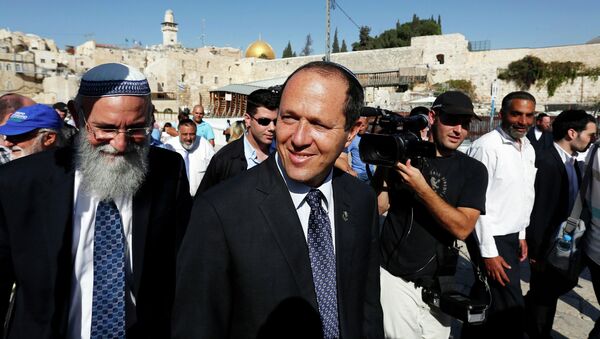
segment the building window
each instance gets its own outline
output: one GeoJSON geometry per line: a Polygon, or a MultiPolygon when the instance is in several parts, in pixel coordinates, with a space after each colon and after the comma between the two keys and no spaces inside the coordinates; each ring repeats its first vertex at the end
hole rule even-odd
{"type": "Polygon", "coordinates": [[[218,78],[216,75],[214,78],[214,84],[218,84],[218,78]]]}
{"type": "Polygon", "coordinates": [[[203,84],[203,76],[200,76],[200,84],[203,84]]]}
{"type": "Polygon", "coordinates": [[[41,58],[40,61],[41,63],[45,63],[45,59],[43,58],[41,58]]]}
{"type": "Polygon", "coordinates": [[[233,83],[232,82],[232,78],[230,76],[229,80],[229,84],[233,83]]]}
{"type": "Polygon", "coordinates": [[[6,70],[9,71],[11,70],[11,65],[12,64],[8,63],[6,65],[6,70]]]}
{"type": "Polygon", "coordinates": [[[436,58],[440,64],[444,64],[445,60],[443,59],[445,59],[444,54],[439,54],[435,56],[437,57],[436,58]]]}
{"type": "Polygon", "coordinates": [[[57,61],[55,59],[51,59],[51,63],[55,63],[57,61]]]}
{"type": "Polygon", "coordinates": [[[84,64],[84,63],[82,60],[80,63],[80,66],[83,66],[84,64]]]}
{"type": "Polygon", "coordinates": [[[207,61],[206,66],[207,70],[208,69],[210,65],[210,61],[207,61]]]}
{"type": "Polygon", "coordinates": [[[18,73],[23,73],[23,69],[22,64],[15,64],[15,71],[18,73]]]}

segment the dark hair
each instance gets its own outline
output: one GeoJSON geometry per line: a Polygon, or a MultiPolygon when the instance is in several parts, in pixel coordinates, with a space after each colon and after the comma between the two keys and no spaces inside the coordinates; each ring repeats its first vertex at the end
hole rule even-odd
{"type": "Polygon", "coordinates": [[[512,104],[512,100],[517,99],[525,100],[533,102],[535,107],[536,101],[536,100],[534,96],[527,92],[523,91],[516,91],[508,94],[503,98],[502,103],[501,110],[499,110],[503,113],[508,113],[507,111],[511,105],[512,104]]]}
{"type": "Polygon", "coordinates": [[[569,129],[572,129],[579,133],[585,129],[589,122],[596,123],[594,117],[583,110],[567,110],[560,113],[554,120],[552,124],[552,131],[554,142],[562,139],[566,136],[569,129]]]}
{"type": "Polygon", "coordinates": [[[53,109],[57,109],[63,112],[68,112],[68,108],[66,104],[63,102],[56,102],[52,107],[53,109]]]}
{"type": "Polygon", "coordinates": [[[536,117],[536,121],[538,121],[538,122],[543,120],[544,117],[549,117],[549,115],[545,113],[539,113],[536,117]]]}
{"type": "Polygon", "coordinates": [[[415,116],[420,114],[423,115],[428,115],[430,110],[429,109],[429,108],[421,106],[417,106],[411,110],[409,116],[415,116]]]}
{"type": "Polygon", "coordinates": [[[187,113],[181,112],[177,115],[178,121],[186,120],[187,118],[189,121],[189,117],[187,113]]]}
{"type": "Polygon", "coordinates": [[[280,99],[279,93],[268,89],[259,89],[252,92],[247,98],[247,105],[246,112],[251,116],[255,116],[256,110],[260,107],[264,107],[270,110],[274,110],[278,108],[280,99]]]}
{"type": "Polygon", "coordinates": [[[346,119],[344,127],[346,131],[352,127],[359,117],[361,109],[364,103],[364,94],[362,86],[354,74],[344,66],[333,62],[323,61],[313,61],[302,66],[295,70],[286,80],[282,87],[282,95],[287,84],[294,75],[302,71],[314,71],[326,76],[337,75],[345,79],[348,85],[348,88],[346,92],[347,98],[344,109],[344,113],[346,119]]]}
{"type": "Polygon", "coordinates": [[[190,119],[186,118],[179,121],[178,129],[182,126],[192,126],[196,128],[196,123],[190,119]]]}

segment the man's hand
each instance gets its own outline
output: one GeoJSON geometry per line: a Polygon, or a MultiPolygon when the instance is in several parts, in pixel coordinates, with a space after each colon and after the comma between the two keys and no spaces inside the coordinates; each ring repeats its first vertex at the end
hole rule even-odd
{"type": "Polygon", "coordinates": [[[488,276],[495,280],[503,286],[510,282],[509,278],[506,274],[505,269],[511,269],[511,266],[500,256],[490,258],[484,258],[484,262],[488,276]]]}
{"type": "Polygon", "coordinates": [[[419,195],[425,191],[430,188],[425,179],[423,175],[418,168],[412,166],[409,158],[405,164],[400,163],[402,162],[398,162],[396,166],[397,172],[401,175],[403,179],[405,184],[413,190],[419,195]]]}
{"type": "Polygon", "coordinates": [[[527,257],[528,255],[528,248],[527,243],[525,239],[521,239],[519,240],[520,246],[520,250],[519,261],[523,262],[527,257]]]}

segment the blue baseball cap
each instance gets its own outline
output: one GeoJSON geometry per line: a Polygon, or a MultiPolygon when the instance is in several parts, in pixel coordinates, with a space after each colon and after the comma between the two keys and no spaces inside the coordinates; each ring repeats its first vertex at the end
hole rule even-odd
{"type": "Polygon", "coordinates": [[[41,104],[36,104],[31,106],[22,107],[12,114],[7,121],[5,125],[0,126],[0,134],[10,136],[23,134],[36,129],[47,128],[58,130],[62,128],[63,123],[57,112],[49,106],[41,104]]]}

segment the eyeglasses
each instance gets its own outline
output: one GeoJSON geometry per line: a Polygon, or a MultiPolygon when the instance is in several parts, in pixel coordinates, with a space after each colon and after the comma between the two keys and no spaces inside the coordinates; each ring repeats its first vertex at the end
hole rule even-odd
{"type": "Polygon", "coordinates": [[[256,118],[252,116],[250,117],[255,120],[259,125],[264,126],[269,126],[272,121],[275,126],[278,118],[272,119],[266,118],[264,117],[260,118],[256,118]]]}
{"type": "Polygon", "coordinates": [[[95,139],[100,140],[109,140],[113,139],[120,133],[125,133],[127,137],[128,137],[136,141],[140,141],[146,138],[152,131],[152,127],[143,127],[122,129],[96,128],[90,125],[85,118],[85,114],[81,113],[85,124],[88,129],[93,135],[95,139]]]}

